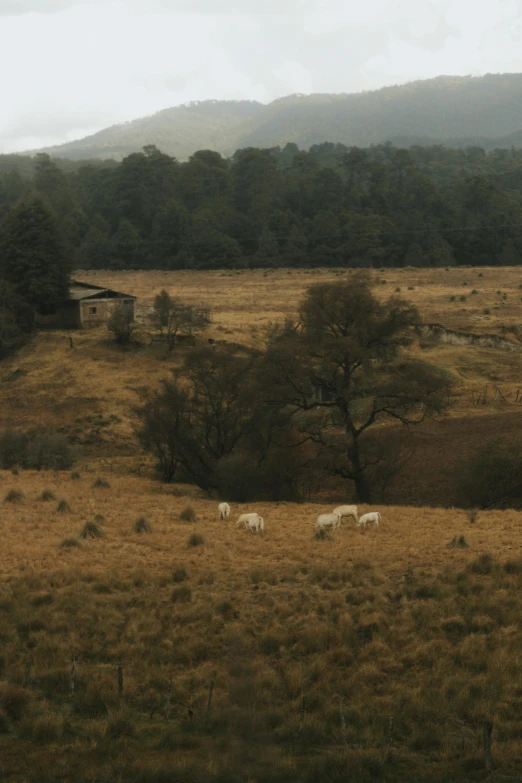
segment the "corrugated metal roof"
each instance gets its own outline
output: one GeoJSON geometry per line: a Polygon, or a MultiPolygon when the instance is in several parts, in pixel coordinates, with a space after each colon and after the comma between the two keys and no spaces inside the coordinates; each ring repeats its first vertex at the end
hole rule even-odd
{"type": "Polygon", "coordinates": [[[75,300],[79,300],[90,297],[95,296],[102,296],[110,289],[103,289],[99,288],[91,289],[86,289],[84,288],[75,290],[74,287],[70,289],[70,299],[75,300]]]}

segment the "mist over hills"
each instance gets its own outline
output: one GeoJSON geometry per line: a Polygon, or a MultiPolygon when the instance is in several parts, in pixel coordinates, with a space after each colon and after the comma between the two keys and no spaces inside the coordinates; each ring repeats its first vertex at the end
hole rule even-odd
{"type": "Polygon", "coordinates": [[[390,141],[395,144],[427,146],[437,144],[460,147],[477,145],[486,148],[522,146],[522,74],[488,74],[481,77],[443,76],[356,94],[329,94],[291,95],[264,105],[255,101],[203,101],[165,109],[153,115],[104,129],[89,137],[43,150],[54,156],[72,159],[107,158],[120,159],[148,144],[154,144],[164,152],[184,161],[199,149],[212,149],[228,156],[239,148],[283,146],[292,141],[303,149],[327,141],[353,146],[366,146],[390,141]]]}

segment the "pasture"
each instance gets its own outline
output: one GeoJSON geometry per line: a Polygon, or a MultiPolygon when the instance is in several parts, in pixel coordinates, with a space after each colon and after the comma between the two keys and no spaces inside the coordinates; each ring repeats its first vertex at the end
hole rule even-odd
{"type": "Polygon", "coordinates": [[[512,780],[522,761],[519,682],[522,602],[521,514],[510,511],[482,512],[473,524],[462,510],[383,507],[380,529],[357,530],[351,518],[324,540],[313,538],[316,514],[333,510],[326,504],[263,503],[232,507],[230,520],[219,520],[217,505],[187,486],[174,488],[143,478],[105,474],[107,486],[95,487],[97,473],[84,472],[80,475],[28,472],[0,474],[2,545],[0,603],[2,650],[0,684],[0,775],[2,780],[129,781],[345,780],[348,769],[354,780],[479,780],[483,778],[482,726],[485,719],[494,721],[493,760],[502,780],[512,780]],[[256,510],[266,519],[264,536],[235,527],[239,513],[256,510]],[[87,522],[97,520],[102,537],[82,539],[77,536],[87,522]],[[144,515],[152,532],[135,533],[134,522],[144,515]],[[179,519],[188,503],[196,512],[195,522],[179,519]],[[71,695],[71,660],[76,659],[75,693],[71,695]],[[118,697],[117,670],[122,665],[123,693],[118,697]],[[70,513],[56,511],[61,499],[66,499],[70,513]],[[20,494],[16,502],[4,500],[13,489],[20,494]]]}
{"type": "MultiPolygon", "coordinates": [[[[42,332],[16,356],[0,364],[0,431],[8,426],[61,431],[82,449],[77,478],[68,472],[0,471],[0,780],[21,783],[310,783],[433,781],[519,780],[522,757],[520,654],[522,647],[522,514],[512,511],[483,511],[473,523],[462,510],[444,507],[464,459],[496,433],[518,433],[522,420],[516,400],[522,385],[522,354],[498,350],[414,341],[408,351],[446,368],[456,379],[456,392],[446,418],[415,432],[415,464],[389,492],[389,505],[358,508],[383,514],[379,528],[358,529],[351,517],[321,540],[314,537],[316,517],[352,500],[339,484],[323,488],[316,503],[258,503],[232,506],[230,520],[219,520],[218,505],[193,487],[159,483],[152,460],[138,451],[134,431],[139,394],[178,367],[187,347],[171,352],[154,342],[142,322],[133,345],[124,350],[109,341],[106,329],[42,332]],[[235,524],[239,514],[252,511],[264,517],[265,533],[256,535],[235,524]],[[484,721],[493,721],[492,772],[487,772],[482,740],[484,721]],[[490,392],[478,405],[472,395],[486,387],[490,392]],[[98,538],[79,537],[83,529],[102,533],[98,538]],[[422,497],[435,507],[415,507],[422,497]]],[[[77,272],[75,277],[137,295],[142,316],[163,287],[186,302],[211,305],[214,319],[203,338],[261,347],[272,324],[295,314],[301,296],[311,283],[347,277],[351,272],[331,270],[220,271],[216,272],[77,272]]],[[[417,304],[424,320],[466,332],[496,334],[515,341],[520,318],[522,277],[518,269],[380,270],[378,295],[398,293],[417,304]]]]}

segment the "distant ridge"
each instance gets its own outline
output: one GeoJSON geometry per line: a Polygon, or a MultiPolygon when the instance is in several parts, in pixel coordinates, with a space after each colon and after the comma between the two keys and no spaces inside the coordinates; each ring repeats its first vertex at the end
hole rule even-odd
{"type": "Polygon", "coordinates": [[[184,161],[198,149],[212,149],[229,156],[237,149],[249,146],[262,147],[282,146],[291,141],[304,149],[326,141],[361,146],[389,141],[402,144],[462,146],[482,146],[488,149],[501,146],[522,147],[522,74],[488,74],[482,77],[445,76],[353,94],[289,95],[265,105],[255,101],[199,101],[163,110],[153,115],[109,127],[83,139],[44,149],[53,156],[72,159],[107,158],[120,159],[148,144],[154,144],[166,153],[184,161]]]}

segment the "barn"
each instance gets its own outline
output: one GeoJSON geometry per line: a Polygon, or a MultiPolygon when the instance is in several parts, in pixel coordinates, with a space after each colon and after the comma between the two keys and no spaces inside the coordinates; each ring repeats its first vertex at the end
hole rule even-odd
{"type": "Polygon", "coordinates": [[[59,328],[78,328],[96,326],[106,323],[116,304],[122,304],[133,322],[135,317],[135,305],[136,297],[104,287],[98,286],[88,283],[72,280],[70,284],[69,301],[53,315],[45,316],[38,316],[38,326],[59,328]]]}

